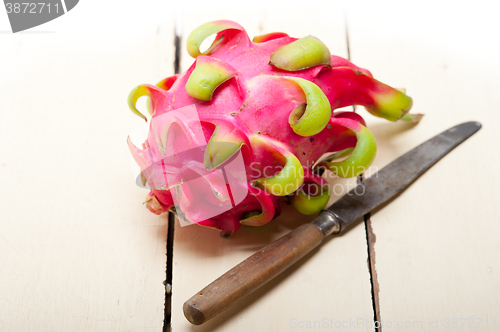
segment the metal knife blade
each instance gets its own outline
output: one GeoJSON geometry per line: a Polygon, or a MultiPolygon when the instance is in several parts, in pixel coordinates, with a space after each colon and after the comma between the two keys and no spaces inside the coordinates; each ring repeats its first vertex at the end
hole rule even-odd
{"type": "Polygon", "coordinates": [[[369,178],[363,181],[333,204],[314,221],[324,232],[331,234],[340,232],[352,223],[399,194],[433,165],[461,143],[478,131],[481,127],[480,122],[467,122],[453,127],[430,139],[398,158],[369,178]]]}
{"type": "Polygon", "coordinates": [[[323,238],[333,233],[338,233],[344,230],[347,226],[400,193],[427,170],[449,152],[476,132],[481,128],[481,124],[477,122],[468,122],[456,126],[430,139],[397,159],[385,167],[375,175],[362,182],[326,210],[322,211],[314,221],[303,225],[276,241],[266,246],[221,276],[184,303],[183,309],[185,316],[192,324],[199,325],[214,317],[240,299],[254,291],[281,273],[321,243],[323,238]]]}

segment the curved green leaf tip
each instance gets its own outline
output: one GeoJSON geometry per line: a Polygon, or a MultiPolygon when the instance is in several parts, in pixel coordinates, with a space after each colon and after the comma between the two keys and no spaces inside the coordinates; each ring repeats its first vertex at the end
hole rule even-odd
{"type": "Polygon", "coordinates": [[[312,183],[308,185],[311,190],[311,184],[315,192],[313,194],[310,192],[306,193],[303,188],[307,185],[304,185],[300,188],[294,193],[290,197],[290,201],[296,210],[305,215],[309,215],[314,214],[324,209],[328,202],[330,197],[330,192],[328,186],[322,187],[316,184],[312,183]]]}
{"type": "Polygon", "coordinates": [[[257,186],[276,196],[286,196],[294,192],[303,184],[304,178],[304,169],[297,157],[293,153],[283,148],[272,145],[274,148],[285,157],[286,161],[285,165],[279,173],[272,177],[266,178],[261,178],[253,181],[257,186]]]}
{"type": "Polygon", "coordinates": [[[367,170],[375,158],[376,150],[376,142],[371,132],[364,126],[353,120],[342,118],[334,119],[332,121],[352,130],[355,134],[357,138],[357,143],[351,155],[343,161],[335,162],[324,161],[319,164],[319,167],[324,166],[330,169],[333,173],[342,178],[349,178],[357,176],[367,170]]]}
{"type": "Polygon", "coordinates": [[[228,64],[218,59],[206,56],[199,56],[197,59],[195,68],[188,79],[185,87],[186,91],[191,97],[204,101],[211,101],[213,93],[218,86],[227,80],[236,75],[236,71],[228,64]]]}
{"type": "Polygon", "coordinates": [[[402,119],[410,110],[413,104],[412,98],[408,96],[404,93],[396,89],[388,87],[389,89],[382,91],[378,91],[373,94],[373,98],[375,103],[373,108],[371,107],[366,107],[369,112],[376,116],[384,118],[391,121],[396,121],[402,119]]]}
{"type": "MultiPolygon", "coordinates": [[[[143,85],[139,85],[130,92],[128,98],[128,105],[131,111],[135,114],[143,119],[147,122],[147,118],[136,108],[136,104],[138,99],[143,96],[149,96],[150,98],[150,92],[147,87],[143,85]]],[[[149,105],[148,109],[151,113],[151,108],[149,105]]]]}
{"type": "Polygon", "coordinates": [[[331,106],[326,96],[320,88],[315,84],[305,79],[293,77],[286,77],[286,78],[295,82],[303,89],[307,100],[306,105],[302,104],[297,107],[289,116],[289,123],[295,133],[302,136],[311,136],[319,133],[326,127],[331,117],[331,106]]]}
{"type": "Polygon", "coordinates": [[[289,71],[297,71],[319,65],[324,65],[331,66],[331,56],[330,52],[325,44],[315,37],[311,36],[307,36],[291,43],[283,46],[277,50],[271,55],[269,63],[277,68],[289,71]]]}
{"type": "Polygon", "coordinates": [[[201,52],[199,48],[205,39],[211,35],[218,33],[224,30],[230,29],[245,30],[240,25],[234,22],[226,20],[215,21],[206,23],[198,27],[191,32],[186,41],[188,53],[194,58],[195,58],[201,55],[208,55],[212,52],[215,47],[222,40],[215,40],[207,51],[201,52]]]}

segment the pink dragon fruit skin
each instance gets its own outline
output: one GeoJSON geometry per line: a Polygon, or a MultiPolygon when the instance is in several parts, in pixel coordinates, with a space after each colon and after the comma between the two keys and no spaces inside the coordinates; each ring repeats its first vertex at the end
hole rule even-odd
{"type": "MultiPolygon", "coordinates": [[[[333,112],[338,108],[351,105],[362,105],[373,115],[395,121],[406,117],[413,101],[405,93],[390,87],[374,79],[369,71],[358,67],[347,60],[330,54],[326,46],[315,37],[293,38],[281,32],[255,37],[252,42],[243,28],[233,21],[216,21],[204,24],[193,31],[187,41],[188,52],[197,59],[185,73],[167,78],[156,85],[140,85],[129,94],[129,105],[133,112],[147,120],[135,107],[138,98],[148,95],[150,102],[151,122],[172,111],[195,106],[203,137],[207,143],[205,151],[188,153],[177,159],[165,158],[166,151],[184,143],[168,140],[170,127],[160,128],[151,124],[148,140],[139,148],[127,141],[132,154],[141,168],[144,183],[154,182],[151,168],[161,160],[164,172],[181,177],[194,170],[198,174],[204,174],[226,163],[237,153],[242,153],[247,180],[244,184],[246,195],[237,205],[220,214],[195,223],[219,229],[223,235],[233,234],[241,225],[257,226],[266,224],[280,213],[279,196],[287,196],[294,207],[304,214],[313,214],[323,209],[329,199],[329,190],[325,182],[311,166],[326,153],[340,152],[320,162],[317,167],[326,167],[341,177],[355,177],[371,164],[376,152],[376,143],[361,116],[353,112],[333,112]],[[200,44],[211,34],[217,34],[211,47],[204,54],[199,51],[200,44]],[[347,154],[347,158],[341,162],[332,160],[347,154]],[[197,158],[199,165],[186,167],[190,163],[197,158]],[[152,146],[154,140],[161,148],[152,146]]],[[[222,200],[211,191],[186,193],[190,199],[182,206],[175,205],[173,195],[174,186],[152,186],[145,205],[154,213],[160,214],[171,209],[189,220],[195,218],[204,207],[201,201],[222,200]]],[[[178,125],[188,131],[196,124],[179,116],[178,125]]],[[[226,184],[215,184],[205,175],[212,189],[226,184]]]]}

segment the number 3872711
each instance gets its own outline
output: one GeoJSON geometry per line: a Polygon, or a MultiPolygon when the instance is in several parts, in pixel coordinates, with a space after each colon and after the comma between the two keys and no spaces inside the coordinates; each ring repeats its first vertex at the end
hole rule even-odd
{"type": "Polygon", "coordinates": [[[44,12],[49,13],[59,13],[59,3],[52,4],[48,3],[4,3],[8,14],[14,13],[19,14],[17,13],[30,14],[36,14],[44,12]]]}

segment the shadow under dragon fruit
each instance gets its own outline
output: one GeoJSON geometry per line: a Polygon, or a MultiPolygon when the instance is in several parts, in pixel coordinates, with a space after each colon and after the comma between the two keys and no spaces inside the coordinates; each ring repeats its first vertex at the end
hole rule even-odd
{"type": "Polygon", "coordinates": [[[156,85],[143,84],[135,88],[129,95],[129,106],[134,113],[148,122],[148,118],[137,110],[136,103],[141,96],[149,97],[150,123],[148,137],[139,149],[128,138],[128,145],[135,160],[141,168],[141,182],[151,190],[146,199],[146,206],[157,215],[170,210],[176,212],[181,221],[188,222],[220,229],[222,235],[230,235],[242,225],[257,226],[267,224],[280,213],[279,198],[285,196],[298,211],[304,214],[315,214],[324,208],[330,196],[328,184],[319,174],[319,168],[325,168],[342,178],[355,177],[369,167],[376,155],[376,142],[362,117],[354,112],[333,112],[339,108],[351,105],[363,105],[371,114],[391,121],[416,119],[409,113],[413,100],[402,91],[393,88],[374,79],[369,71],[356,66],[346,59],[331,55],[325,44],[315,37],[293,38],[284,33],[270,33],[250,40],[244,28],[234,22],[225,20],[206,23],[195,29],[187,38],[187,51],[196,60],[185,73],[166,78],[156,85]],[[202,53],[199,48],[202,42],[212,34],[217,34],[209,50],[202,53]]]}

